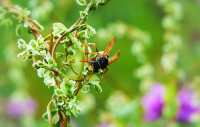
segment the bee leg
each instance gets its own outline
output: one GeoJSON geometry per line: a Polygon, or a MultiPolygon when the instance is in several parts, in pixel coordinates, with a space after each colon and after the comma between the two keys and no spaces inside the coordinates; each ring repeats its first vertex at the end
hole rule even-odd
{"type": "Polygon", "coordinates": [[[120,51],[117,52],[113,55],[109,61],[109,64],[111,64],[119,59],[120,53],[120,51]]]}
{"type": "Polygon", "coordinates": [[[92,58],[90,59],[86,59],[79,61],[82,62],[88,62],[93,61],[97,58],[92,58]]]}
{"type": "Polygon", "coordinates": [[[94,52],[89,52],[89,50],[88,43],[86,41],[84,44],[85,51],[83,51],[85,54],[85,56],[84,60],[79,61],[82,62],[87,62],[94,61],[96,58],[97,57],[91,58],[89,60],[88,55],[89,54],[95,54],[96,55],[98,53],[94,52]]]}
{"type": "Polygon", "coordinates": [[[83,59],[85,60],[80,60],[80,62],[89,62],[89,59],[83,59]]]}
{"type": "Polygon", "coordinates": [[[90,60],[88,58],[89,51],[87,42],[84,42],[83,47],[84,45],[84,50],[86,51],[82,51],[85,55],[84,59],[79,61],[82,62],[89,62],[90,60]]]}
{"type": "Polygon", "coordinates": [[[99,53],[97,52],[93,52],[85,51],[81,51],[87,55],[90,54],[97,55],[99,53]]]}

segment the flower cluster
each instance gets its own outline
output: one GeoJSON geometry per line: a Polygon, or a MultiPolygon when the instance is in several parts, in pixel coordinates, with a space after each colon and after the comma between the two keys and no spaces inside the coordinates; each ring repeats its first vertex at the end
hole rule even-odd
{"type": "Polygon", "coordinates": [[[34,100],[30,98],[26,99],[11,99],[7,104],[7,112],[9,116],[15,118],[19,118],[17,119],[27,116],[32,116],[30,115],[34,114],[36,108],[36,104],[34,100]]]}
{"type": "MultiPolygon", "coordinates": [[[[143,106],[145,118],[146,121],[154,121],[160,119],[163,115],[164,110],[165,106],[165,103],[166,89],[163,85],[157,84],[155,85],[153,85],[149,92],[144,96],[142,104],[143,106]]],[[[192,117],[196,114],[199,113],[199,107],[194,103],[194,99],[193,99],[195,95],[192,92],[192,90],[186,87],[184,87],[180,89],[176,98],[178,103],[176,116],[175,116],[177,121],[181,123],[188,123],[192,121],[192,117]]]]}
{"type": "Polygon", "coordinates": [[[177,66],[178,56],[178,52],[179,52],[182,41],[180,33],[180,25],[182,18],[182,6],[178,0],[159,0],[159,5],[162,6],[163,10],[166,14],[163,19],[162,24],[162,26],[165,32],[164,35],[164,39],[165,43],[163,47],[163,55],[161,59],[161,64],[163,68],[166,73],[170,73],[179,70],[176,70],[177,66]]]}
{"type": "Polygon", "coordinates": [[[143,97],[143,101],[142,104],[144,109],[145,115],[145,120],[149,121],[153,121],[159,119],[162,114],[163,109],[164,105],[164,93],[165,95],[164,87],[158,84],[156,85],[154,85],[147,94],[143,97]]]}
{"type": "MultiPolygon", "coordinates": [[[[6,97],[5,100],[1,100],[0,103],[2,104],[1,108],[3,109],[3,113],[7,118],[6,120],[1,118],[2,126],[9,126],[9,123],[12,123],[12,120],[15,120],[16,124],[17,122],[19,126],[29,126],[28,122],[30,122],[30,118],[33,123],[35,123],[35,119],[34,118],[37,107],[37,103],[36,102],[27,91],[28,85],[30,85],[30,84],[25,77],[25,71],[24,71],[26,63],[20,62],[17,58],[17,50],[14,44],[10,43],[3,49],[3,54],[5,58],[6,65],[5,69],[9,68],[3,75],[3,76],[6,80],[5,87],[10,89],[8,93],[9,97],[6,97]],[[13,86],[16,90],[11,89],[13,86]],[[2,122],[2,121],[6,121],[5,122],[2,122]]],[[[1,89],[1,92],[5,91],[5,89],[1,89]]]]}

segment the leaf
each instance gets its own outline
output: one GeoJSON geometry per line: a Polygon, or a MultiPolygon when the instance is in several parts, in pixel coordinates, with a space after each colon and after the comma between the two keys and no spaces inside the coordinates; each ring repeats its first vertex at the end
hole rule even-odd
{"type": "Polygon", "coordinates": [[[62,90],[65,92],[63,93],[69,96],[72,96],[74,92],[76,89],[75,85],[76,83],[76,82],[72,80],[64,79],[61,86],[62,86],[62,90]]]}
{"type": "Polygon", "coordinates": [[[81,6],[86,6],[88,2],[88,0],[76,0],[77,3],[81,6]]]}
{"type": "Polygon", "coordinates": [[[37,28],[37,29],[42,30],[44,29],[42,25],[36,20],[32,20],[34,24],[37,28]]]}
{"type": "Polygon", "coordinates": [[[84,84],[81,90],[82,93],[88,93],[90,90],[90,85],[86,84],[85,86],[84,84]]]}
{"type": "Polygon", "coordinates": [[[43,68],[39,68],[38,70],[37,68],[37,73],[38,77],[43,78],[45,74],[46,70],[43,68]]]}
{"type": "Polygon", "coordinates": [[[44,79],[44,83],[48,86],[55,86],[56,84],[56,82],[54,78],[51,74],[52,73],[48,72],[46,74],[45,72],[44,79]]]}
{"type": "Polygon", "coordinates": [[[79,116],[77,115],[81,112],[80,111],[78,107],[78,102],[76,97],[72,98],[68,103],[68,111],[67,112],[71,114],[69,115],[77,116],[79,116]]]}
{"type": "Polygon", "coordinates": [[[59,115],[57,111],[52,117],[52,124],[54,124],[54,125],[58,123],[59,121],[59,115]]]}
{"type": "Polygon", "coordinates": [[[16,28],[16,34],[17,36],[21,36],[21,28],[23,27],[22,24],[18,24],[16,28]]]}
{"type": "Polygon", "coordinates": [[[87,25],[87,28],[90,34],[91,35],[97,34],[96,33],[96,32],[95,28],[91,27],[93,26],[87,25]]]}
{"type": "Polygon", "coordinates": [[[54,125],[58,122],[57,119],[58,110],[55,108],[55,104],[51,101],[50,101],[47,106],[47,111],[43,114],[43,118],[49,121],[49,124],[51,125],[55,124],[54,125]]]}
{"type": "Polygon", "coordinates": [[[81,38],[83,38],[86,39],[84,38],[88,39],[94,35],[96,34],[96,30],[92,27],[93,26],[87,25],[85,30],[83,30],[79,33],[81,38]]]}
{"type": "Polygon", "coordinates": [[[57,89],[59,88],[55,89],[54,93],[55,93],[56,96],[64,95],[64,90],[62,89],[57,89]]]}
{"type": "Polygon", "coordinates": [[[102,88],[100,84],[100,82],[96,83],[95,82],[94,86],[96,90],[98,93],[102,93],[102,88]]]}
{"type": "Polygon", "coordinates": [[[64,24],[60,23],[54,23],[53,26],[53,32],[52,33],[54,37],[59,37],[62,35],[60,34],[67,30],[66,26],[64,24]]]}
{"type": "Polygon", "coordinates": [[[97,92],[101,93],[102,92],[102,88],[100,84],[100,77],[98,75],[94,75],[89,79],[91,80],[87,83],[91,85],[95,88],[97,92]]]}
{"type": "Polygon", "coordinates": [[[18,39],[17,43],[17,47],[20,49],[25,49],[27,46],[26,41],[25,43],[25,39],[24,41],[21,37],[20,39],[18,39]]]}
{"type": "Polygon", "coordinates": [[[71,35],[69,37],[73,43],[73,47],[75,51],[77,49],[78,50],[82,50],[80,39],[79,41],[75,36],[71,35]]]}

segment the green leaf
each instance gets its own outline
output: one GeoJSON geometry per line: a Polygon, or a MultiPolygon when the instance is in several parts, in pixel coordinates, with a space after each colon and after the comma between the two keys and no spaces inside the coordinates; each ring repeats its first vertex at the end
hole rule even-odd
{"type": "Polygon", "coordinates": [[[16,34],[17,36],[21,36],[21,28],[23,27],[22,24],[18,24],[16,28],[16,34]]]}
{"type": "Polygon", "coordinates": [[[79,32],[79,36],[83,39],[88,39],[92,37],[96,34],[96,30],[91,26],[90,25],[86,25],[86,29],[83,30],[79,32]]]}
{"type": "Polygon", "coordinates": [[[66,26],[64,24],[60,23],[54,23],[53,26],[53,32],[52,32],[54,37],[59,37],[62,35],[60,34],[67,30],[66,26]]]}
{"type": "Polygon", "coordinates": [[[63,91],[64,91],[65,95],[72,96],[76,88],[75,86],[76,82],[72,80],[64,79],[61,86],[63,91]]]}
{"type": "Polygon", "coordinates": [[[33,20],[34,24],[36,24],[39,30],[43,30],[44,29],[42,25],[36,20],[33,20]]]}
{"type": "Polygon", "coordinates": [[[54,123],[54,125],[58,122],[57,119],[57,115],[58,111],[57,108],[56,108],[54,103],[52,102],[54,101],[50,101],[47,106],[47,111],[43,114],[43,118],[49,121],[49,122],[52,126],[54,123]]]}
{"type": "Polygon", "coordinates": [[[24,41],[22,38],[18,39],[17,44],[17,45],[19,49],[25,49],[27,46],[26,41],[25,43],[25,39],[24,41]]]}
{"type": "Polygon", "coordinates": [[[52,117],[52,124],[54,124],[54,125],[58,123],[59,121],[59,115],[57,111],[52,117]]]}
{"type": "Polygon", "coordinates": [[[67,111],[71,117],[71,115],[75,116],[79,116],[77,115],[81,112],[80,111],[78,107],[78,102],[76,97],[75,97],[71,99],[70,100],[68,103],[68,111],[67,111]]]}
{"type": "Polygon", "coordinates": [[[56,96],[64,95],[64,90],[62,89],[57,88],[56,90],[55,88],[55,92],[54,92],[56,96]]]}
{"type": "Polygon", "coordinates": [[[38,70],[37,68],[37,73],[38,77],[43,78],[45,74],[46,70],[43,68],[39,68],[38,70]]]}
{"type": "Polygon", "coordinates": [[[81,6],[86,6],[88,2],[88,0],[76,0],[77,3],[81,6]]]}
{"type": "Polygon", "coordinates": [[[83,86],[81,90],[82,93],[89,93],[90,89],[90,85],[86,84],[84,85],[83,86]]]}
{"type": "Polygon", "coordinates": [[[90,79],[88,83],[89,85],[93,86],[96,90],[97,92],[101,93],[102,92],[102,88],[100,84],[100,77],[97,75],[93,75],[90,79]]]}
{"type": "Polygon", "coordinates": [[[52,73],[48,72],[46,74],[45,72],[44,79],[44,83],[48,86],[55,86],[56,84],[56,82],[54,78],[51,74],[52,73]]]}

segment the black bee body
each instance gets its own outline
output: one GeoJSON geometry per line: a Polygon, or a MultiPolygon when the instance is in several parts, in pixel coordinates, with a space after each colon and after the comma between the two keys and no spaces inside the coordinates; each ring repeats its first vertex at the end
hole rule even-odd
{"type": "Polygon", "coordinates": [[[93,72],[97,73],[99,70],[99,69],[103,69],[102,70],[106,68],[107,68],[108,64],[109,64],[108,59],[107,57],[98,57],[100,58],[96,58],[96,60],[93,60],[89,62],[92,66],[93,68],[93,72]]]}
{"type": "MultiPolygon", "coordinates": [[[[88,49],[88,45],[86,44],[85,50],[85,54],[87,59],[83,60],[80,61],[83,62],[87,62],[90,66],[87,68],[90,72],[97,73],[100,71],[105,72],[104,70],[108,67],[107,66],[111,64],[119,59],[120,53],[119,51],[116,53],[110,58],[109,59],[109,54],[112,48],[115,43],[115,38],[113,38],[108,44],[104,50],[104,51],[99,52],[97,48],[96,47],[96,52],[89,52],[88,49]],[[88,54],[95,55],[95,56],[90,58],[89,56],[88,58],[88,54]]],[[[94,46],[93,48],[97,46],[92,45],[94,46]]]]}

